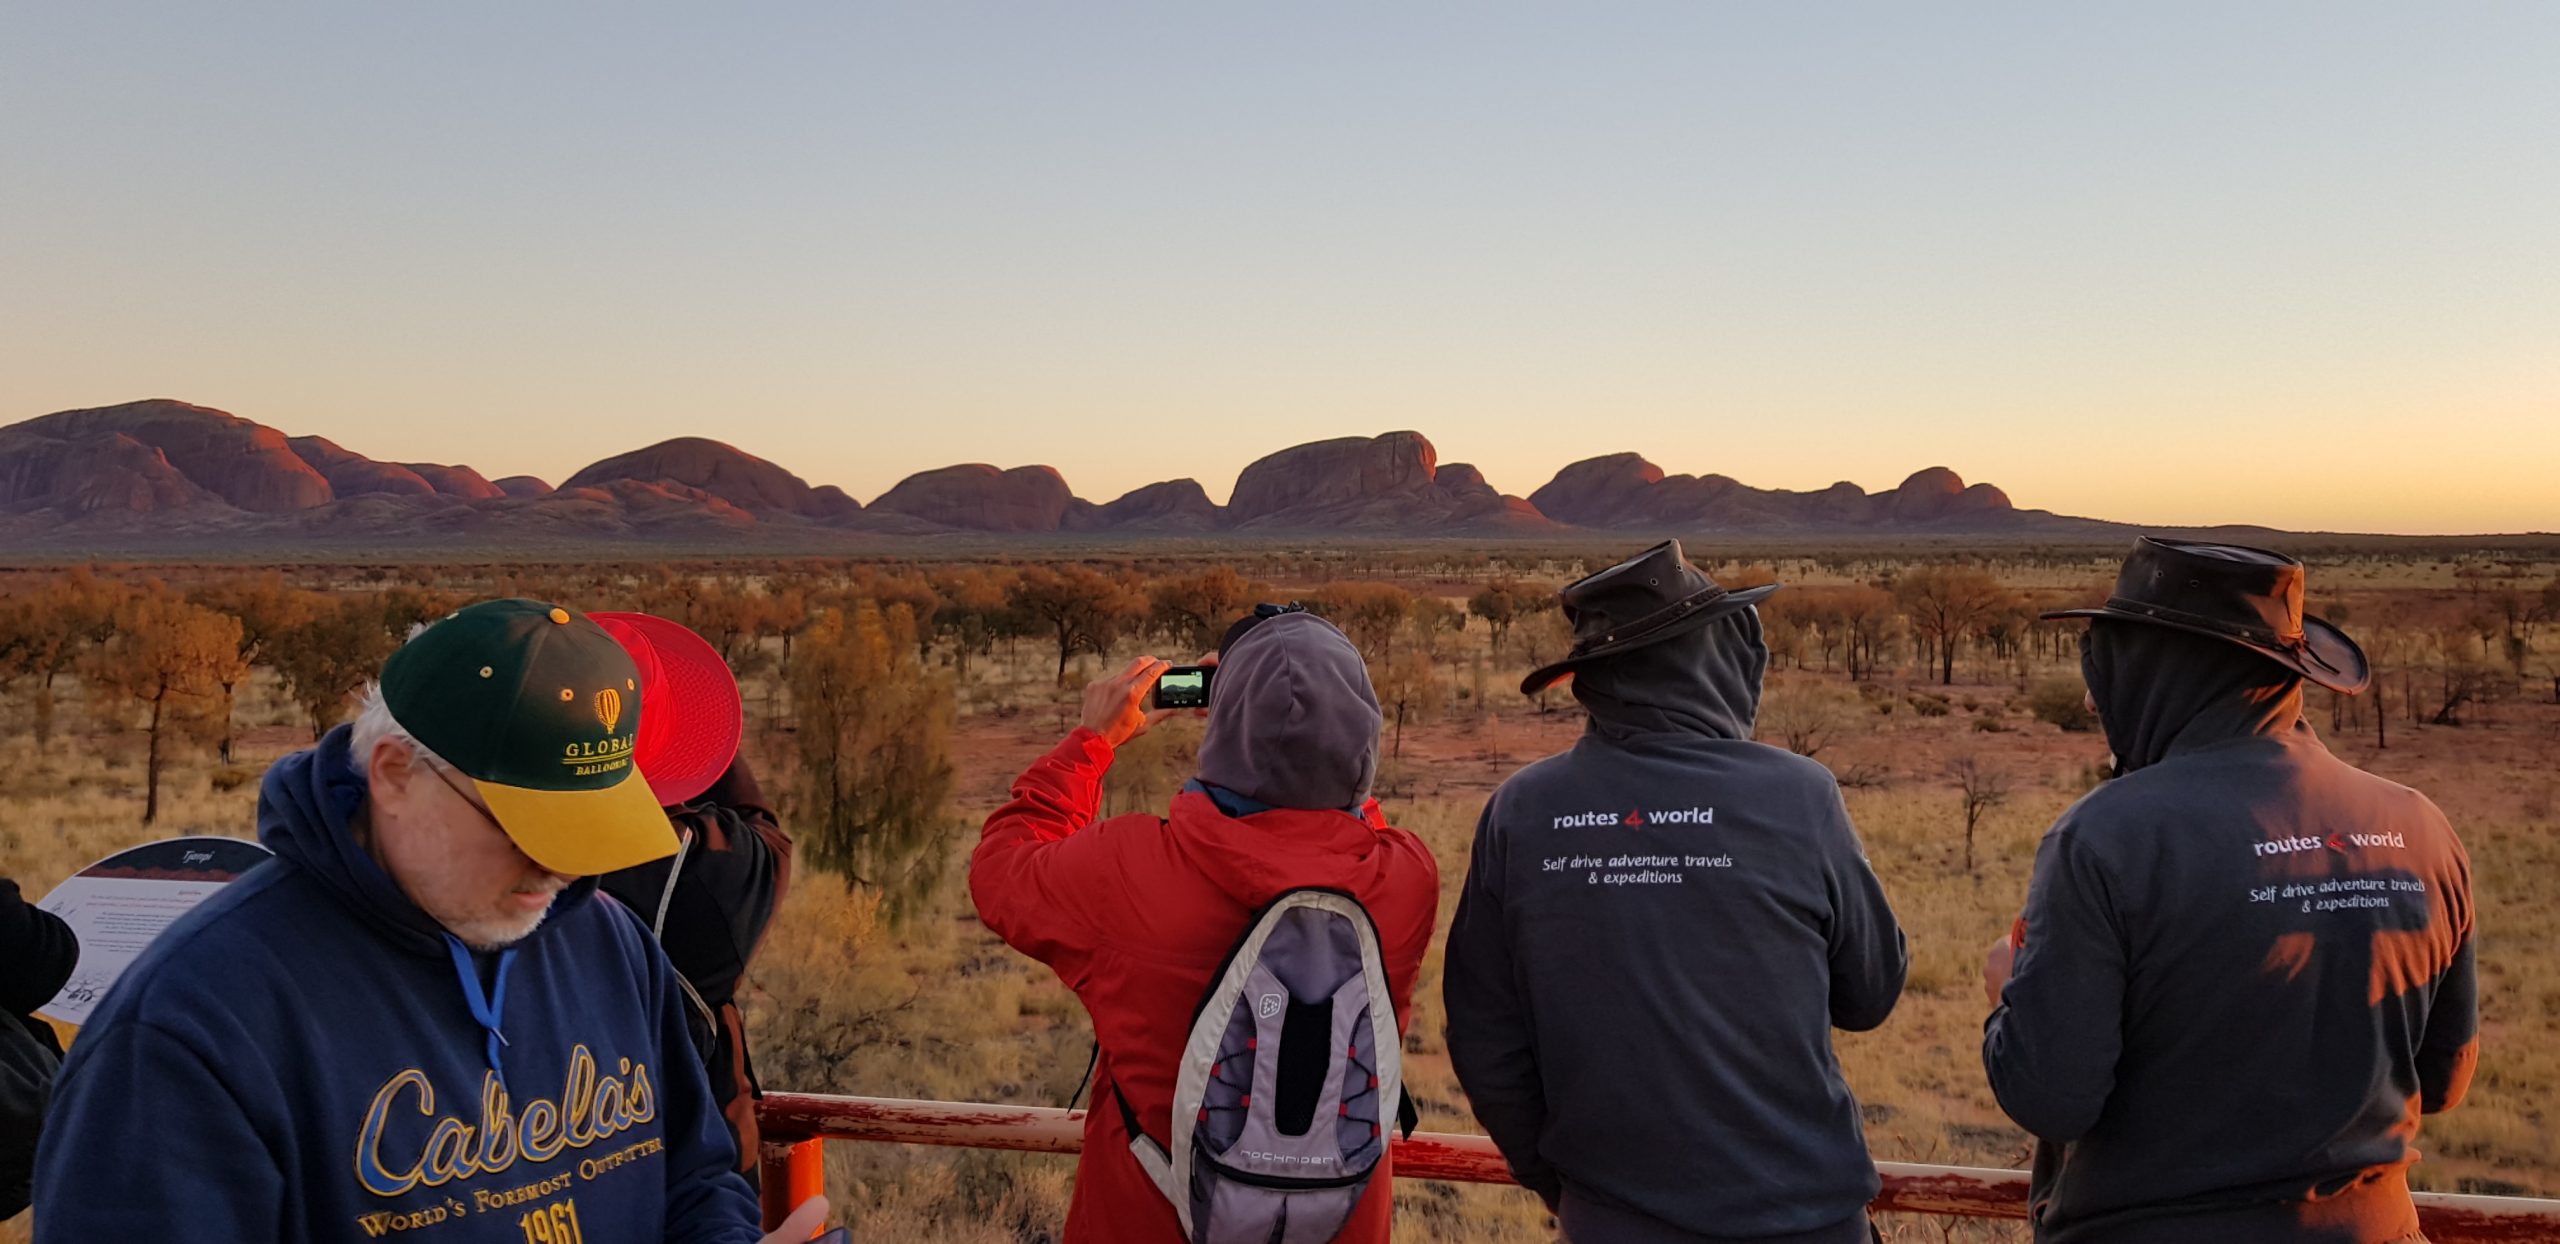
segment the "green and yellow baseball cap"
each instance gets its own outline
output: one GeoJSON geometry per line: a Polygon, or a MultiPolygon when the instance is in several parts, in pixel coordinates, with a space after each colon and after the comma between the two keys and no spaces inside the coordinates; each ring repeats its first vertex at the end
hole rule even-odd
{"type": "Polygon", "coordinates": [[[637,669],[625,649],[597,623],[564,607],[523,598],[477,603],[434,623],[413,637],[386,662],[380,680],[385,706],[401,727],[470,780],[502,828],[528,857],[546,869],[573,876],[602,874],[672,855],[679,841],[633,760],[643,698],[637,669]]]}

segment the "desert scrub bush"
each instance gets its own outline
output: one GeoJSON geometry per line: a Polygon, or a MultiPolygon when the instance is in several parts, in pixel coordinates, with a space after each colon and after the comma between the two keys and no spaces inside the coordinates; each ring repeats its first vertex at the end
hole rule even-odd
{"type": "Polygon", "coordinates": [[[2084,686],[2077,679],[2058,677],[2040,680],[2028,696],[2029,711],[2038,719],[2070,732],[2089,732],[2098,729],[2098,719],[2086,706],[2084,686]]]}

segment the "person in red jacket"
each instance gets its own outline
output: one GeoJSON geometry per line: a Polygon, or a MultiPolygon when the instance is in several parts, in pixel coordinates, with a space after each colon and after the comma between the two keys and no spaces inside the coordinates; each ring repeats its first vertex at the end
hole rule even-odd
{"type": "MultiPolygon", "coordinates": [[[[1103,782],[1116,750],[1169,714],[1146,711],[1146,696],[1168,663],[1146,656],[1085,690],[1083,725],[1016,779],[1011,800],[988,819],[971,863],[970,886],[981,919],[1010,945],[1051,967],[1087,1007],[1100,1049],[1066,1240],[1133,1244],[1184,1239],[1176,1212],[1132,1156],[1119,1095],[1152,1137],[1167,1137],[1178,1062],[1198,1004],[1255,912],[1292,888],[1328,886],[1358,898],[1376,923],[1399,1032],[1409,1020],[1411,992],[1437,915],[1438,865],[1419,838],[1386,824],[1370,794],[1381,714],[1361,656],[1337,628],[1309,613],[1258,614],[1231,631],[1220,653],[1197,772],[1163,816],[1136,814],[1098,821],[1103,782]]],[[[1383,1161],[1337,1240],[1345,1244],[1385,1244],[1389,1237],[1392,1171],[1383,1161]]]]}

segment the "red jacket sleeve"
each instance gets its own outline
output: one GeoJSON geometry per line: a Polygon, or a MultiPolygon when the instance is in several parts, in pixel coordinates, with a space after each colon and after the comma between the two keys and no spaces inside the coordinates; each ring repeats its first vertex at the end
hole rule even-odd
{"type": "Polygon", "coordinates": [[[1051,967],[1072,986],[1101,940],[1088,911],[1102,896],[1116,891],[1118,875],[1098,834],[1083,832],[1095,823],[1101,806],[1102,784],[1114,755],[1112,747],[1093,731],[1080,727],[1016,779],[1010,800],[988,818],[970,864],[969,885],[980,919],[1014,948],[1051,967]]]}

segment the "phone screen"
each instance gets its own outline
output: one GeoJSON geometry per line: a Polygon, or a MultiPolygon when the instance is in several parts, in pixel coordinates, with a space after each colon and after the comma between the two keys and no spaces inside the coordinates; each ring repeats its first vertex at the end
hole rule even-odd
{"type": "Polygon", "coordinates": [[[1206,666],[1174,666],[1166,671],[1155,684],[1154,707],[1167,709],[1186,708],[1205,708],[1208,703],[1208,690],[1213,668],[1206,666]]]}

